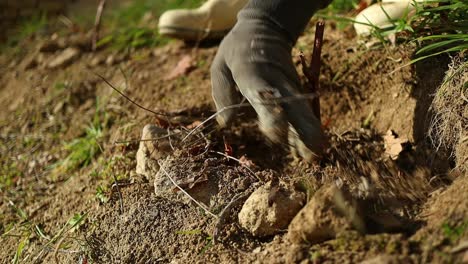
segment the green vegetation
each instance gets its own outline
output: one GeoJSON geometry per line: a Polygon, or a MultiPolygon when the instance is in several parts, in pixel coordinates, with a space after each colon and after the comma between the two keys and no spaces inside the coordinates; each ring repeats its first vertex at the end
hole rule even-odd
{"type": "Polygon", "coordinates": [[[166,44],[170,40],[159,35],[155,23],[157,19],[164,11],[177,8],[191,8],[199,6],[204,1],[200,0],[136,0],[127,6],[112,12],[104,22],[105,27],[110,33],[102,38],[98,43],[98,47],[109,46],[117,50],[134,49],[145,47],[152,47],[166,44]]]}
{"type": "MultiPolygon", "coordinates": [[[[47,238],[47,243],[45,243],[35,257],[41,256],[42,252],[50,248],[57,243],[59,244],[52,248],[61,249],[67,249],[68,245],[66,239],[74,240],[81,244],[82,242],[73,237],[67,236],[67,234],[75,231],[79,229],[85,222],[87,215],[86,213],[82,214],[78,213],[71,217],[57,233],[51,238],[47,238]]],[[[83,244],[82,247],[86,247],[83,244]]]]}
{"type": "Polygon", "coordinates": [[[201,249],[199,253],[200,255],[205,253],[213,244],[213,240],[212,236],[206,235],[203,231],[198,229],[193,229],[195,230],[190,230],[178,231],[174,232],[178,235],[189,235],[191,236],[196,235],[200,235],[204,237],[205,243],[204,247],[201,249]]]}
{"type": "MultiPolygon", "coordinates": [[[[390,20],[391,26],[384,28],[379,28],[372,24],[362,23],[373,28],[372,36],[378,39],[383,43],[389,42],[389,36],[396,36],[399,42],[403,42],[414,41],[418,43],[419,48],[416,54],[416,58],[411,61],[411,63],[444,53],[453,52],[460,52],[468,49],[468,2],[463,0],[427,0],[422,3],[412,2],[415,8],[414,12],[407,11],[402,18],[390,20]]],[[[335,0],[326,11],[319,14],[318,16],[326,19],[336,20],[340,28],[355,22],[352,18],[338,15],[344,11],[349,10],[356,4],[353,0],[335,0]]]]}
{"type": "Polygon", "coordinates": [[[322,256],[320,252],[320,251],[316,250],[318,251],[311,250],[307,253],[309,253],[309,260],[310,260],[315,263],[315,262],[319,262],[322,256]]]}
{"type": "Polygon", "coordinates": [[[107,188],[100,185],[96,188],[96,199],[101,203],[106,203],[109,199],[106,194],[107,190],[108,192],[107,188]]]}
{"type": "Polygon", "coordinates": [[[28,18],[29,19],[24,19],[18,23],[18,26],[8,33],[8,40],[4,43],[0,43],[0,51],[9,48],[13,48],[17,46],[19,42],[28,37],[39,32],[44,29],[45,29],[48,23],[48,17],[44,14],[35,14],[28,18]]]}
{"type": "Polygon", "coordinates": [[[12,161],[8,159],[6,159],[0,166],[0,190],[2,190],[12,186],[16,180],[18,178],[22,176],[22,171],[18,169],[18,165],[17,162],[12,161]]]}
{"type": "Polygon", "coordinates": [[[1,238],[5,237],[10,236],[18,237],[19,241],[13,258],[12,263],[20,263],[24,250],[28,245],[34,233],[38,238],[43,239],[48,239],[41,227],[41,226],[30,221],[28,214],[23,210],[15,205],[12,201],[9,201],[9,206],[12,208],[16,215],[16,222],[11,222],[7,227],[3,234],[2,232],[1,238]],[[16,231],[15,235],[13,233],[16,231]]]}
{"type": "Polygon", "coordinates": [[[421,4],[416,4],[416,15],[412,18],[413,30],[413,38],[421,44],[421,47],[416,54],[418,57],[412,61],[413,63],[426,58],[449,52],[460,52],[468,49],[468,2],[463,0],[431,0],[421,4]]]}
{"type": "Polygon", "coordinates": [[[54,165],[56,172],[68,172],[79,168],[88,166],[94,159],[98,155],[103,151],[98,141],[103,137],[103,130],[107,125],[108,122],[106,113],[101,111],[98,102],[97,104],[94,120],[85,129],[83,136],[75,139],[65,144],[64,148],[68,153],[66,158],[54,165]]]}
{"type": "MultiPolygon", "coordinates": [[[[156,24],[158,18],[164,11],[177,8],[192,8],[200,6],[205,0],[134,0],[120,7],[114,8],[107,7],[104,11],[102,19],[102,28],[103,32],[108,32],[104,36],[98,43],[99,47],[107,46],[118,50],[133,49],[144,47],[152,47],[165,44],[170,40],[159,35],[156,24]]],[[[10,35],[6,43],[0,45],[0,51],[6,48],[11,48],[16,47],[18,43],[24,39],[45,29],[51,25],[51,22],[45,14],[37,14],[22,20],[14,31],[10,35]]],[[[83,11],[78,14],[74,13],[70,14],[70,22],[82,30],[86,31],[91,29],[94,23],[95,13],[95,9],[91,9],[92,12],[83,11]]]]}
{"type": "Polygon", "coordinates": [[[463,223],[458,225],[455,225],[447,223],[442,224],[441,228],[444,235],[451,243],[455,243],[464,233],[466,230],[468,226],[468,222],[463,223]]]}
{"type": "Polygon", "coordinates": [[[84,167],[90,164],[94,157],[100,153],[101,149],[97,140],[103,136],[102,128],[100,124],[92,124],[86,128],[86,132],[84,136],[76,139],[70,142],[65,145],[65,149],[69,152],[68,156],[64,160],[62,165],[66,168],[67,171],[73,170],[80,167],[84,167]]]}
{"type": "Polygon", "coordinates": [[[339,13],[348,12],[354,9],[358,6],[360,1],[358,0],[335,0],[331,2],[331,3],[327,8],[326,10],[327,12],[335,14],[339,13]]]}

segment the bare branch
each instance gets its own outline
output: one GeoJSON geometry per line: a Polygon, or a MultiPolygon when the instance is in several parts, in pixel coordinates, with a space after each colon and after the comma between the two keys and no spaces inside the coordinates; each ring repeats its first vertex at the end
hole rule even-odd
{"type": "Polygon", "coordinates": [[[162,112],[157,112],[149,109],[141,105],[130,98],[122,92],[119,90],[106,79],[101,75],[93,72],[93,73],[101,79],[110,87],[115,91],[125,98],[127,100],[131,102],[131,103],[144,110],[152,113],[156,115],[165,117],[169,117],[172,116],[162,112]]]}
{"type": "MultiPolygon", "coordinates": [[[[325,24],[323,21],[319,21],[316,25],[315,39],[314,43],[313,52],[311,56],[310,64],[308,66],[304,56],[301,52],[300,57],[304,75],[307,79],[306,85],[306,92],[310,92],[318,94],[319,88],[319,79],[321,63],[321,54],[323,39],[324,28],[325,24]]],[[[320,101],[319,95],[316,98],[312,99],[312,108],[319,121],[321,120],[320,101]]]]}
{"type": "Polygon", "coordinates": [[[97,43],[99,38],[99,32],[101,23],[101,19],[102,15],[106,2],[106,0],[101,0],[99,3],[95,19],[94,29],[92,39],[92,50],[95,51],[97,47],[97,43]]]}

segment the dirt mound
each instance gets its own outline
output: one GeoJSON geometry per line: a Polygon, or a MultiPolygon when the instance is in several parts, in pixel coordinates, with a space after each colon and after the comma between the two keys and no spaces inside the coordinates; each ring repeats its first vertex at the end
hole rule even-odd
{"type": "Polygon", "coordinates": [[[129,263],[154,261],[167,262],[182,255],[199,254],[209,242],[206,227],[210,221],[204,217],[203,212],[182,202],[173,201],[154,196],[154,190],[151,184],[138,184],[126,188],[122,188],[123,203],[122,212],[118,202],[112,202],[99,213],[94,220],[98,225],[93,236],[98,244],[94,252],[95,257],[102,263],[129,263]]]}

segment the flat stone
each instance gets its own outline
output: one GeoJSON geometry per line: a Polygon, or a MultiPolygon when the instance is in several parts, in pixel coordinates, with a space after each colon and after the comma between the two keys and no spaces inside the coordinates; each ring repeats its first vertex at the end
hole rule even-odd
{"type": "Polygon", "coordinates": [[[62,52],[49,62],[48,67],[49,68],[53,69],[67,66],[73,62],[75,60],[81,55],[81,51],[80,50],[76,48],[71,47],[62,51],[62,52]]]}
{"type": "Polygon", "coordinates": [[[282,186],[272,186],[271,181],[269,183],[257,189],[245,202],[239,214],[239,222],[241,226],[255,236],[260,237],[270,236],[285,230],[290,222],[303,206],[305,202],[305,194],[282,186]]]}

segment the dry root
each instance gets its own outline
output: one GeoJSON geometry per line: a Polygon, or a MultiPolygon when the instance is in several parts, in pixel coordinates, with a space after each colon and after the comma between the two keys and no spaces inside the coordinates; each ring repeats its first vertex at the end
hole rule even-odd
{"type": "Polygon", "coordinates": [[[453,58],[442,84],[435,94],[431,109],[434,113],[429,132],[429,136],[433,144],[437,150],[442,149],[448,150],[455,157],[457,167],[464,172],[468,172],[468,61],[461,55],[453,58]]]}

